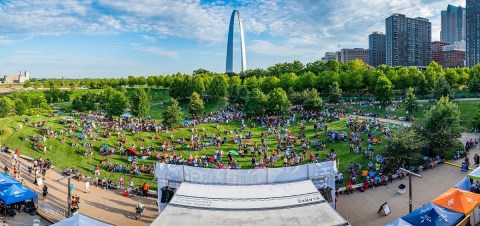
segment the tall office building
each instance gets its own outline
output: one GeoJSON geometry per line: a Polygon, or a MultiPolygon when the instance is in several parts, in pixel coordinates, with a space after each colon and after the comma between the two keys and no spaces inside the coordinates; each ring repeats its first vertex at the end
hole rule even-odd
{"type": "Polygon", "coordinates": [[[386,63],[386,45],[385,40],[386,42],[386,37],[384,33],[380,32],[373,32],[373,33],[369,35],[369,60],[368,64],[371,66],[376,67],[378,66],[386,63]]]}
{"type": "Polygon", "coordinates": [[[431,24],[427,19],[418,17],[416,18],[409,18],[401,14],[394,14],[386,19],[386,64],[390,66],[427,66],[431,61],[431,24]]]}
{"type": "Polygon", "coordinates": [[[339,61],[346,63],[353,60],[358,59],[362,60],[364,63],[368,63],[369,61],[369,51],[368,49],[358,48],[354,48],[352,49],[341,49],[341,51],[337,52],[337,57],[341,57],[339,58],[340,60],[339,61]]]}
{"type": "Polygon", "coordinates": [[[473,67],[475,64],[480,63],[480,0],[466,0],[466,63],[468,67],[473,67]]]}
{"type": "Polygon", "coordinates": [[[441,41],[446,42],[453,44],[454,42],[461,41],[465,40],[466,30],[465,22],[466,18],[466,9],[460,6],[457,7],[452,5],[448,5],[447,10],[441,11],[441,31],[440,33],[441,41]]]}

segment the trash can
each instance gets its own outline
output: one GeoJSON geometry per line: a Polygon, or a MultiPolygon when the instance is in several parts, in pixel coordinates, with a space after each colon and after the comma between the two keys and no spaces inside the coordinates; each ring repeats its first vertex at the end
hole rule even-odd
{"type": "Polygon", "coordinates": [[[398,187],[398,191],[397,189],[398,194],[402,194],[406,192],[405,191],[406,186],[404,184],[400,184],[398,187]]]}

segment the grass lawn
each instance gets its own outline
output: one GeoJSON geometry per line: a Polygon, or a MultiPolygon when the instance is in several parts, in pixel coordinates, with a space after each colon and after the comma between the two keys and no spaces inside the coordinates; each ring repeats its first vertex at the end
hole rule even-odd
{"type": "MultiPolygon", "coordinates": [[[[20,153],[36,158],[40,157],[50,159],[55,166],[60,169],[67,167],[73,167],[78,169],[88,176],[93,176],[91,170],[95,165],[99,165],[103,157],[100,154],[100,147],[104,144],[108,144],[111,148],[119,139],[116,133],[112,133],[111,138],[101,138],[97,141],[87,138],[83,141],[76,141],[75,136],[61,135],[55,139],[47,139],[46,145],[48,150],[51,144],[53,151],[47,151],[46,157],[43,153],[43,150],[36,150],[32,148],[33,141],[23,141],[24,137],[40,136],[40,127],[34,128],[24,125],[22,129],[17,132],[13,132],[25,118],[23,117],[15,116],[0,120],[1,125],[8,130],[0,139],[1,145],[6,145],[12,149],[18,149],[20,153]],[[85,142],[91,142],[94,146],[94,155],[90,157],[84,157],[83,152],[85,142]],[[73,141],[78,142],[79,146],[75,148],[71,147],[73,141]],[[62,144],[59,140],[65,136],[66,142],[62,144]]],[[[319,160],[323,161],[328,154],[330,149],[335,149],[340,164],[339,167],[340,171],[346,173],[349,163],[353,162],[357,162],[364,166],[369,162],[359,154],[349,153],[348,142],[337,142],[333,143],[329,142],[324,131],[313,131],[313,123],[307,123],[305,132],[307,139],[314,140],[319,140],[327,143],[327,151],[322,151],[318,152],[312,148],[307,155],[312,152],[320,154],[319,160]],[[314,139],[314,135],[318,132],[320,139],[314,139]]],[[[132,136],[131,132],[126,132],[127,140],[126,147],[130,147],[134,142],[138,150],[139,146],[154,145],[158,151],[162,142],[167,139],[173,134],[176,138],[189,137],[195,133],[189,128],[181,128],[176,131],[169,133],[159,133],[160,139],[152,140],[153,132],[143,132],[132,136]],[[146,138],[146,141],[140,141],[139,138],[146,138]]],[[[240,122],[232,122],[228,124],[220,124],[220,130],[216,129],[213,123],[200,125],[198,129],[205,127],[207,134],[218,133],[227,138],[227,143],[221,146],[224,151],[224,162],[227,162],[226,158],[229,150],[237,150],[237,145],[229,141],[233,139],[234,135],[224,135],[224,131],[230,130],[231,131],[235,130],[239,131],[240,126],[240,122]]],[[[144,182],[151,184],[152,189],[156,189],[156,184],[153,180],[153,175],[133,175],[118,172],[106,172],[106,166],[102,166],[102,173],[101,177],[111,178],[115,182],[121,176],[128,179],[131,175],[135,178],[136,185],[140,185],[144,182]]],[[[32,122],[48,121],[45,127],[49,127],[54,131],[66,130],[68,126],[57,123],[63,117],[57,117],[35,116],[30,118],[32,122]]],[[[189,155],[198,156],[205,154],[211,155],[214,151],[214,147],[209,147],[203,151],[197,151],[181,150],[181,145],[177,145],[176,154],[182,154],[184,158],[188,158],[189,155]]],[[[346,126],[345,119],[329,123],[329,129],[348,132],[346,126]]],[[[108,156],[109,161],[124,165],[128,164],[127,158],[116,151],[115,155],[108,156]]],[[[251,156],[249,153],[243,158],[236,156],[235,159],[243,168],[250,168],[251,156]]],[[[266,128],[259,128],[251,129],[253,137],[252,142],[260,143],[260,133],[269,130],[266,128]]],[[[270,150],[275,150],[276,139],[272,135],[266,138],[270,150]]],[[[288,128],[295,137],[301,132],[299,126],[292,126],[288,128]]],[[[145,160],[139,160],[138,164],[152,165],[156,162],[154,158],[145,160]]],[[[384,146],[379,145],[375,146],[376,152],[384,146]]],[[[278,167],[282,166],[282,161],[278,161],[276,165],[278,167]]],[[[296,145],[296,152],[300,152],[300,146],[296,145]]],[[[104,129],[97,129],[99,135],[104,129]]],[[[362,138],[366,139],[366,134],[361,134],[362,138]]],[[[307,156],[305,163],[309,161],[307,156]]]]}

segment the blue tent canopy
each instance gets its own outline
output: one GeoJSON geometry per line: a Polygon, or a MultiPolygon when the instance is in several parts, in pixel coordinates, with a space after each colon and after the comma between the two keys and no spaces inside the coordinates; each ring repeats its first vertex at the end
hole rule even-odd
{"type": "Polygon", "coordinates": [[[470,186],[471,186],[470,182],[470,178],[469,177],[465,177],[464,179],[457,183],[454,187],[465,191],[470,191],[470,186]]]}
{"type": "Polygon", "coordinates": [[[189,125],[190,123],[190,121],[188,120],[184,120],[183,123],[185,125],[189,125]]]}
{"type": "Polygon", "coordinates": [[[385,226],[414,226],[401,218],[399,218],[397,219],[396,220],[384,225],[385,226]]]}
{"type": "Polygon", "coordinates": [[[411,213],[403,217],[403,219],[411,224],[416,225],[441,226],[448,226],[455,225],[459,222],[464,218],[464,214],[459,213],[439,206],[432,203],[429,203],[417,209],[411,213]]]}
{"type": "Polygon", "coordinates": [[[5,188],[10,186],[14,184],[18,184],[21,182],[19,182],[13,178],[9,175],[8,174],[0,173],[0,188],[5,188]]]}
{"type": "Polygon", "coordinates": [[[7,205],[24,201],[28,199],[32,199],[37,197],[37,194],[33,192],[26,187],[20,184],[14,184],[9,187],[3,188],[1,188],[0,193],[0,199],[3,203],[7,205]]]}

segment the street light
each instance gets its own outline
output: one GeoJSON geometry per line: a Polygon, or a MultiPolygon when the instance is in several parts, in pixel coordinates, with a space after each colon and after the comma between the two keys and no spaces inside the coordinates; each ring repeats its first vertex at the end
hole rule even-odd
{"type": "Polygon", "coordinates": [[[400,168],[398,169],[406,172],[409,174],[409,213],[413,212],[412,211],[412,175],[416,176],[420,178],[422,178],[422,176],[418,174],[412,172],[403,168],[400,168]]]}
{"type": "Polygon", "coordinates": [[[63,178],[57,180],[57,182],[64,180],[66,178],[68,179],[67,188],[68,192],[67,195],[68,198],[67,199],[67,217],[70,217],[71,215],[71,192],[70,188],[71,182],[71,176],[67,176],[63,178]]]}

